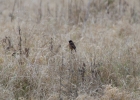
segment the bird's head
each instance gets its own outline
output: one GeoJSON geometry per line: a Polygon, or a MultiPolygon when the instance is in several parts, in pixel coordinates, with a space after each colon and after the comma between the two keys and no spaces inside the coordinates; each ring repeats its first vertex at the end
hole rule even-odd
{"type": "Polygon", "coordinates": [[[72,43],[72,40],[69,40],[69,43],[72,43]]]}

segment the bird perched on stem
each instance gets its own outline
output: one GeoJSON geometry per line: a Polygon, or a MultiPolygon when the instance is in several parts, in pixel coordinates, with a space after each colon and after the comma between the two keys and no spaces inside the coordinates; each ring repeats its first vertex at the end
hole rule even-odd
{"type": "Polygon", "coordinates": [[[69,40],[69,47],[71,50],[71,54],[72,52],[73,48],[74,49],[76,53],[76,47],[72,40],[69,40]]]}

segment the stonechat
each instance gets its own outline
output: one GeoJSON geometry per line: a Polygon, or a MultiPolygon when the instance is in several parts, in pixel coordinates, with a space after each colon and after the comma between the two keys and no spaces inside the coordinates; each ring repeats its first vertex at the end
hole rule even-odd
{"type": "Polygon", "coordinates": [[[73,48],[74,49],[76,53],[76,47],[72,40],[70,40],[69,43],[69,47],[71,50],[71,54],[72,52],[73,48]]]}

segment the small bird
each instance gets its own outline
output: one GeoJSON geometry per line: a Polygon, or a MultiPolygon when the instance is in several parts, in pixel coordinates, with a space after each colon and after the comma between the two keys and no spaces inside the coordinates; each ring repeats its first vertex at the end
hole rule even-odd
{"type": "Polygon", "coordinates": [[[69,40],[69,47],[71,50],[71,54],[72,52],[73,48],[74,49],[76,53],[76,47],[72,40],[69,40]]]}

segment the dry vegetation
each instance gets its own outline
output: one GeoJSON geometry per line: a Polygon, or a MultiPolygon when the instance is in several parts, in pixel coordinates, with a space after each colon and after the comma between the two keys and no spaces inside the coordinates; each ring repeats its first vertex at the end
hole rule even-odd
{"type": "Polygon", "coordinates": [[[0,3],[0,54],[0,100],[140,100],[140,28],[140,0],[1,0],[0,3]],[[68,42],[71,38],[73,40],[77,48],[77,52],[73,52],[72,55],[68,47],[68,42]]]}

